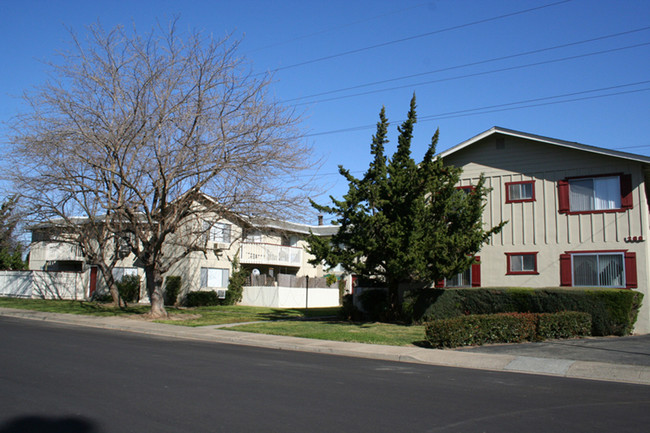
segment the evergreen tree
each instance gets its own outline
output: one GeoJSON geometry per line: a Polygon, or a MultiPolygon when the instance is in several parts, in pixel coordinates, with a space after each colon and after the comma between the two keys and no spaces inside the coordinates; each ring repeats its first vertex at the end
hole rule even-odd
{"type": "Polygon", "coordinates": [[[435,133],[422,162],[417,165],[411,155],[411,144],[416,116],[415,96],[413,96],[407,118],[398,129],[399,134],[397,150],[389,160],[385,155],[386,134],[389,125],[383,107],[371,146],[372,162],[362,178],[358,180],[340,165],[339,170],[349,183],[348,193],[340,200],[330,197],[332,206],[312,204],[317,210],[336,216],[334,223],[340,226],[338,232],[329,239],[310,236],[308,250],[315,258],[312,263],[324,262],[331,267],[340,264],[348,271],[362,277],[377,280],[388,288],[391,308],[395,314],[398,304],[398,292],[400,285],[413,283],[429,285],[468,269],[475,261],[474,256],[492,235],[500,231],[504,223],[488,229],[483,228],[482,216],[485,198],[488,192],[481,177],[470,193],[457,188],[462,170],[452,166],[445,166],[441,158],[435,157],[439,131],[435,133]]]}

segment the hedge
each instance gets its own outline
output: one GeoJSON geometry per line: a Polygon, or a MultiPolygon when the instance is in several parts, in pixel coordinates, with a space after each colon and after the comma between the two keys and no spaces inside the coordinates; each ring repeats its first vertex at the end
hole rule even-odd
{"type": "Polygon", "coordinates": [[[490,314],[513,312],[526,313],[554,313],[562,311],[576,311],[588,313],[592,318],[592,335],[600,336],[611,335],[627,335],[631,333],[638,314],[643,295],[635,291],[624,289],[569,289],[549,288],[541,289],[519,288],[469,288],[465,289],[424,289],[406,293],[402,307],[405,321],[420,323],[437,319],[451,318],[465,315],[490,314]]]}
{"type": "Polygon", "coordinates": [[[553,338],[566,338],[590,335],[591,319],[588,313],[578,312],[561,312],[552,314],[516,313],[508,313],[462,316],[446,319],[440,319],[429,322],[425,325],[426,340],[433,346],[438,348],[488,344],[493,343],[517,343],[525,341],[537,341],[553,338]]]}
{"type": "Polygon", "coordinates": [[[169,276],[165,278],[164,301],[164,305],[168,306],[172,306],[176,304],[178,296],[181,290],[182,280],[180,276],[169,276]]]}
{"type": "Polygon", "coordinates": [[[216,291],[191,291],[185,296],[184,305],[188,307],[213,306],[219,305],[220,301],[218,298],[216,291]]]}

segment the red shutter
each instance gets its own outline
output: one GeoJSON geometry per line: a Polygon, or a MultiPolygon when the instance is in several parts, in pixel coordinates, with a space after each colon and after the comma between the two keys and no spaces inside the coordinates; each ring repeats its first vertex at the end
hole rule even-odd
{"type": "Polygon", "coordinates": [[[560,286],[572,286],[572,279],[571,258],[571,254],[560,254],[560,286]]]}
{"type": "Polygon", "coordinates": [[[633,205],[632,184],[632,178],[630,174],[620,175],[621,200],[621,209],[632,209],[633,205]]]}
{"type": "Polygon", "coordinates": [[[570,211],[569,190],[569,182],[566,180],[559,180],[558,183],[558,209],[560,213],[566,213],[570,211]]]}
{"type": "Polygon", "coordinates": [[[626,284],[626,288],[630,289],[638,287],[637,282],[636,256],[634,252],[625,252],[625,266],[626,284]]]}
{"type": "Polygon", "coordinates": [[[481,257],[477,256],[475,258],[478,262],[472,265],[471,270],[471,283],[472,287],[480,287],[481,285],[481,275],[480,262],[480,258],[481,257]]]}

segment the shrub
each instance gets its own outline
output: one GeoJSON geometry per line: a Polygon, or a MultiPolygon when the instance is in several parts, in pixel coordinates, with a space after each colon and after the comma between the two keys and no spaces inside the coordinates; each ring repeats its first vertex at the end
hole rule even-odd
{"type": "Polygon", "coordinates": [[[386,290],[382,289],[365,289],[359,296],[359,302],[360,302],[363,314],[370,320],[374,321],[383,320],[387,317],[389,311],[388,294],[386,290]]]}
{"type": "Polygon", "coordinates": [[[551,314],[516,313],[503,313],[497,314],[460,316],[447,319],[437,319],[426,324],[425,329],[426,339],[432,346],[440,348],[495,343],[506,343],[539,340],[550,338],[565,338],[588,335],[591,325],[590,317],[587,313],[573,312],[563,312],[551,314]]]}
{"type": "Polygon", "coordinates": [[[219,305],[220,301],[218,298],[216,291],[193,291],[186,294],[184,304],[188,307],[213,306],[219,305]]]}
{"type": "Polygon", "coordinates": [[[591,317],[588,313],[580,312],[565,312],[555,313],[546,313],[538,314],[537,327],[537,333],[536,338],[540,340],[553,339],[563,339],[590,335],[592,323],[591,317]]]}
{"type": "Polygon", "coordinates": [[[342,278],[338,280],[338,288],[339,300],[339,304],[342,305],[344,296],[347,294],[345,293],[346,287],[346,278],[342,278]]]}
{"type": "Polygon", "coordinates": [[[98,293],[96,290],[91,297],[91,301],[99,303],[112,303],[113,301],[112,294],[111,296],[110,292],[98,293]]]}
{"type": "Polygon", "coordinates": [[[237,256],[235,256],[232,267],[233,271],[229,279],[228,288],[226,292],[225,298],[221,303],[225,305],[234,305],[242,301],[243,295],[243,288],[247,278],[249,271],[240,267],[237,256]]]}
{"type": "Polygon", "coordinates": [[[354,303],[354,299],[352,294],[345,294],[342,298],[341,304],[341,308],[339,310],[339,317],[343,320],[351,320],[356,321],[361,319],[362,313],[355,307],[354,303]]]}
{"type": "Polygon", "coordinates": [[[181,290],[182,280],[180,276],[168,276],[165,281],[164,300],[164,304],[167,306],[171,306],[177,304],[178,296],[181,290]]]}
{"type": "Polygon", "coordinates": [[[120,297],[125,303],[136,302],[139,300],[140,288],[140,276],[136,275],[124,275],[121,280],[116,283],[120,297]]]}
{"type": "Polygon", "coordinates": [[[612,335],[628,335],[632,331],[643,295],[639,292],[623,289],[535,289],[513,288],[483,288],[481,289],[427,289],[409,292],[405,296],[403,307],[406,320],[416,323],[471,314],[491,314],[511,312],[554,313],[565,311],[578,311],[588,313],[592,319],[592,334],[597,336],[612,335]]]}

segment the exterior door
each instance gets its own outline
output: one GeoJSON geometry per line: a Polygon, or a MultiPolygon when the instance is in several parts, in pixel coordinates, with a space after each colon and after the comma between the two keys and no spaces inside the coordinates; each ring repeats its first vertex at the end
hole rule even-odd
{"type": "Polygon", "coordinates": [[[97,277],[98,267],[96,266],[91,266],[90,268],[90,272],[89,289],[88,296],[89,298],[93,296],[94,292],[96,291],[97,281],[97,277]]]}

